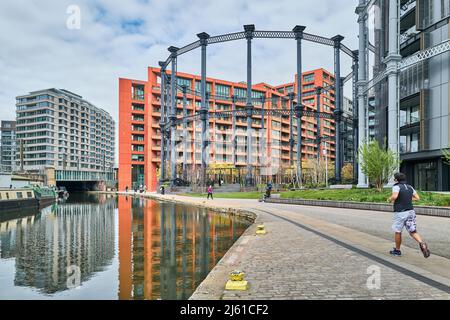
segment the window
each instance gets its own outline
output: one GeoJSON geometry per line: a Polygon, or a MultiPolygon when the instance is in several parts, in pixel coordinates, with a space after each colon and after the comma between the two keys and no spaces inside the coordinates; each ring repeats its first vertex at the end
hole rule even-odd
{"type": "Polygon", "coordinates": [[[413,133],[411,136],[411,143],[410,152],[417,152],[419,149],[419,133],[413,133]]]}
{"type": "Polygon", "coordinates": [[[136,100],[140,100],[143,101],[144,99],[144,90],[145,86],[143,85],[133,84],[132,87],[132,99],[136,100]]]}
{"type": "Polygon", "coordinates": [[[17,192],[16,194],[18,199],[22,199],[23,197],[23,193],[21,192],[17,192]]]}
{"type": "Polygon", "coordinates": [[[138,152],[144,152],[144,146],[142,145],[132,145],[132,150],[138,152]]]}
{"type": "Polygon", "coordinates": [[[410,109],[410,115],[409,119],[411,124],[416,123],[420,121],[419,112],[419,106],[415,106],[410,109]]]}
{"type": "Polygon", "coordinates": [[[313,98],[311,99],[309,99],[303,100],[303,103],[307,105],[314,105],[315,103],[315,99],[313,98]]]}
{"type": "Polygon", "coordinates": [[[400,138],[400,153],[408,153],[417,152],[421,149],[419,148],[420,138],[420,133],[418,132],[406,135],[401,135],[400,138]]]}
{"type": "Polygon", "coordinates": [[[139,104],[133,103],[132,106],[132,110],[137,111],[144,111],[145,107],[144,109],[144,104],[139,104]]]}
{"type": "Polygon", "coordinates": [[[131,160],[133,161],[144,162],[144,155],[134,155],[133,153],[132,158],[131,160]]]}
{"type": "Polygon", "coordinates": [[[31,192],[27,192],[27,196],[28,198],[32,198],[32,193],[31,192]]]}
{"type": "Polygon", "coordinates": [[[253,103],[255,104],[253,105],[262,105],[262,98],[264,98],[266,93],[257,91],[252,91],[252,98],[255,99],[253,103]]]}
{"type": "MultiPolygon", "coordinates": [[[[216,109],[214,110],[219,111],[223,111],[230,110],[231,108],[231,106],[230,105],[220,104],[216,104],[216,109]]],[[[230,117],[226,117],[224,118],[228,118],[230,117]]]]}
{"type": "Polygon", "coordinates": [[[132,136],[132,140],[135,141],[144,141],[144,135],[140,135],[134,134],[132,136]]]}
{"type": "MultiPolygon", "coordinates": [[[[195,82],[196,88],[197,89],[195,89],[197,93],[200,93],[201,91],[201,81],[197,81],[195,82]]],[[[212,89],[212,84],[208,82],[206,84],[206,91],[207,93],[211,93],[212,89]]]]}
{"type": "Polygon", "coordinates": [[[132,125],[132,131],[144,131],[144,125],[132,125]]]}
{"type": "Polygon", "coordinates": [[[182,86],[186,86],[188,90],[189,89],[192,89],[192,81],[188,79],[178,77],[177,80],[177,82],[180,87],[182,86]]]}
{"type": "Polygon", "coordinates": [[[133,114],[132,116],[132,120],[134,121],[138,121],[142,122],[146,121],[144,119],[144,116],[143,115],[133,114]]]}
{"type": "Polygon", "coordinates": [[[303,77],[303,81],[306,82],[310,82],[314,81],[314,74],[307,74],[309,75],[304,75],[303,77]]]}
{"type": "Polygon", "coordinates": [[[400,110],[400,126],[404,126],[414,124],[420,122],[420,108],[419,106],[415,106],[410,108],[400,110]]]}
{"type": "Polygon", "coordinates": [[[246,89],[242,88],[235,88],[234,91],[234,95],[238,98],[246,98],[247,96],[247,94],[246,89]]]}
{"type": "Polygon", "coordinates": [[[216,90],[216,95],[218,96],[225,97],[229,97],[230,95],[230,86],[229,86],[218,84],[217,83],[215,88],[216,90]]]}

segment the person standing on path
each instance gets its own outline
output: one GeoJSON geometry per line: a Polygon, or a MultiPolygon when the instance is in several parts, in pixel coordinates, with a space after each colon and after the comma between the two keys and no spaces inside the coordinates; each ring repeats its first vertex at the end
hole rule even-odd
{"type": "Polygon", "coordinates": [[[209,185],[208,189],[207,190],[208,196],[207,194],[207,198],[208,200],[211,196],[212,201],[213,199],[213,190],[212,185],[209,185]]]}
{"type": "Polygon", "coordinates": [[[416,214],[413,205],[413,200],[420,200],[419,196],[412,186],[406,183],[406,175],[402,173],[396,173],[394,177],[396,183],[392,189],[392,194],[390,198],[388,198],[388,202],[394,202],[394,221],[392,228],[395,233],[395,248],[389,252],[392,256],[401,256],[402,231],[404,226],[413,239],[417,241],[422,252],[425,258],[430,257],[430,252],[426,243],[422,239],[417,231],[416,214]]]}

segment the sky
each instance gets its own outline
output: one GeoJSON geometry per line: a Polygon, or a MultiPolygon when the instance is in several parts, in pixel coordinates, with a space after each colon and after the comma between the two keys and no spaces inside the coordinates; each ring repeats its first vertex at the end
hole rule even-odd
{"type": "MultiPolygon", "coordinates": [[[[357,49],[358,16],[354,13],[358,0],[132,0],[0,0],[0,120],[15,120],[15,97],[33,91],[50,88],[66,89],[80,95],[93,104],[109,112],[118,123],[118,81],[119,77],[146,80],[148,66],[158,66],[158,61],[167,60],[169,46],[181,47],[198,40],[196,33],[207,32],[210,36],[242,31],[245,24],[254,24],[257,30],[291,30],[296,25],[306,25],[305,32],[330,37],[341,33],[345,38],[343,43],[352,49],[357,49]],[[80,19],[76,19],[78,11],[73,11],[74,6],[78,10],[80,19]]],[[[294,81],[296,66],[296,49],[295,40],[280,40],[254,39],[253,44],[253,83],[264,82],[275,85],[294,81]]],[[[207,76],[232,81],[246,81],[246,44],[244,40],[208,46],[207,76]]],[[[304,41],[303,48],[303,71],[323,67],[333,72],[333,49],[304,41]]],[[[178,58],[178,71],[200,74],[200,50],[195,50],[178,58]]],[[[351,59],[342,54],[342,77],[351,71],[351,59]]],[[[346,88],[346,96],[351,93],[346,88]]]]}

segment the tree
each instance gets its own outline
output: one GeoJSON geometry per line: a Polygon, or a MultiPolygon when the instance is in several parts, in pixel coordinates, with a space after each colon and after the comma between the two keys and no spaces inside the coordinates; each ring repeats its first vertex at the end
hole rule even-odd
{"type": "Polygon", "coordinates": [[[444,159],[444,162],[449,165],[450,165],[450,153],[448,149],[443,149],[442,151],[444,159]]]}
{"type": "Polygon", "coordinates": [[[362,171],[367,175],[369,182],[375,185],[378,191],[382,191],[383,187],[389,180],[398,168],[400,164],[399,158],[392,150],[381,147],[378,142],[373,140],[367,144],[363,144],[359,149],[361,160],[360,166],[362,171]]]}
{"type": "MultiPolygon", "coordinates": [[[[320,187],[325,186],[326,182],[326,165],[325,161],[321,161],[319,165],[316,159],[308,159],[303,167],[303,179],[306,185],[310,185],[312,187],[320,187]]],[[[334,165],[331,161],[328,165],[328,178],[332,178],[334,175],[334,165]]]]}
{"type": "Polygon", "coordinates": [[[347,182],[353,181],[353,165],[350,163],[348,163],[344,165],[341,170],[341,174],[344,181],[347,182]]]}

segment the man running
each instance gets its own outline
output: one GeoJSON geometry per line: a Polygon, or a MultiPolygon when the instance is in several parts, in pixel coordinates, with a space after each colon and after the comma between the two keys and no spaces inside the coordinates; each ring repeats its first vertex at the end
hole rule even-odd
{"type": "Polygon", "coordinates": [[[394,202],[394,221],[392,228],[395,233],[395,248],[389,253],[394,256],[401,256],[402,231],[404,227],[410,233],[411,237],[419,243],[419,246],[425,258],[430,257],[430,252],[426,243],[422,239],[417,231],[416,218],[416,214],[414,210],[412,200],[420,200],[419,196],[412,186],[406,183],[406,175],[402,173],[396,173],[394,177],[396,183],[392,189],[392,194],[390,198],[388,198],[388,202],[394,202]]]}

